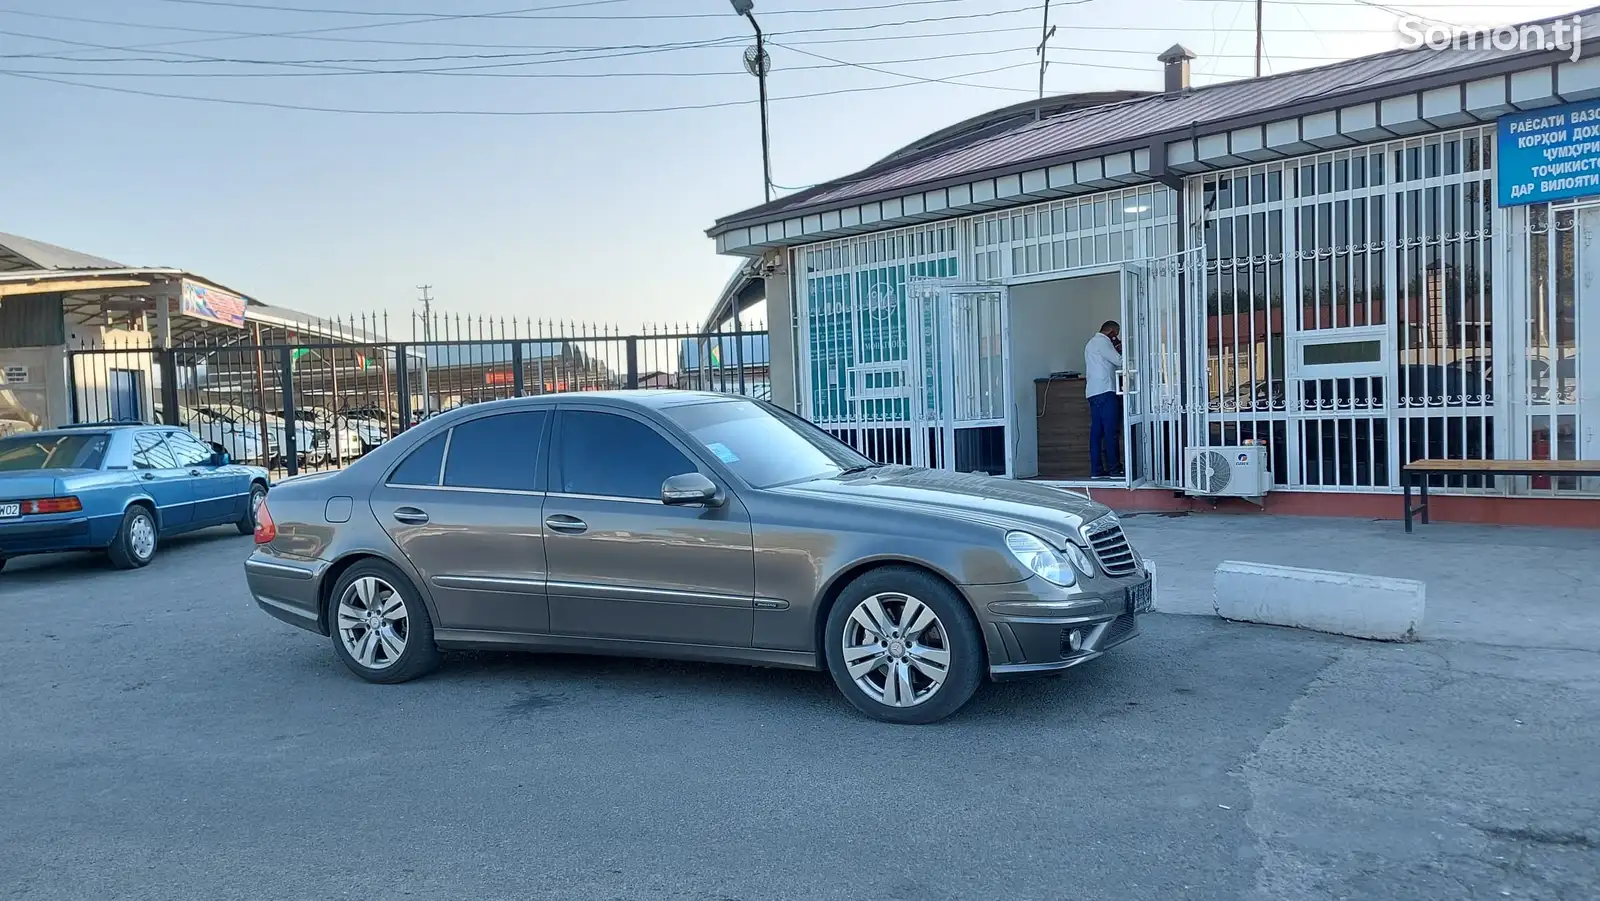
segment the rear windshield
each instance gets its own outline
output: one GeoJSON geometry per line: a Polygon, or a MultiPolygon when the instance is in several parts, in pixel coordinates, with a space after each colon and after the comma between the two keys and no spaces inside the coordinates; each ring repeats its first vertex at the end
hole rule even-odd
{"type": "Polygon", "coordinates": [[[61,469],[99,469],[109,439],[104,433],[79,434],[19,435],[0,440],[0,472],[31,471],[61,469]]]}

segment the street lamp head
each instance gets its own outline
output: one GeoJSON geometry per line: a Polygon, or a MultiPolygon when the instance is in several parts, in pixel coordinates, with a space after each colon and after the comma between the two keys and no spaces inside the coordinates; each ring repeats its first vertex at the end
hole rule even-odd
{"type": "Polygon", "coordinates": [[[732,6],[737,15],[744,16],[749,15],[753,10],[753,0],[729,0],[732,6]]]}

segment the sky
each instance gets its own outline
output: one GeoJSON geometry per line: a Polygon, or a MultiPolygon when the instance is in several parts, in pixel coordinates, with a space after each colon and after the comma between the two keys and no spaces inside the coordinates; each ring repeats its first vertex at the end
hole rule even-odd
{"type": "MultiPolygon", "coordinates": [[[[0,163],[5,177],[0,229],[136,265],[183,267],[268,303],[328,317],[387,311],[396,323],[417,307],[418,285],[431,284],[436,309],[468,316],[578,320],[622,327],[700,321],[738,261],[718,255],[704,232],[717,219],[762,202],[758,85],[740,63],[752,31],[721,0],[0,0],[0,163]]],[[[1036,96],[1043,0],[756,0],[755,15],[769,36],[772,166],[779,193],[845,175],[957,120],[1036,96]]],[[[1196,53],[1195,84],[1248,77],[1254,65],[1254,2],[1250,0],[1053,0],[1045,92],[1161,88],[1158,54],[1178,41],[1196,53]]],[[[1574,4],[1402,1],[1402,8],[1364,0],[1264,0],[1264,72],[1287,71],[1399,47],[1398,17],[1411,13],[1459,25],[1499,24],[1570,11],[1574,4]]]]}

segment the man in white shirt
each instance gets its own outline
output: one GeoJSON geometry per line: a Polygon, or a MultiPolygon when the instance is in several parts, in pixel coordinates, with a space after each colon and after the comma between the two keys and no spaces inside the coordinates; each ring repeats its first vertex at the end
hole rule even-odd
{"type": "Polygon", "coordinates": [[[1117,373],[1122,368],[1122,355],[1120,351],[1120,327],[1116,321],[1106,321],[1085,347],[1085,390],[1091,414],[1090,437],[1091,477],[1102,478],[1119,474],[1123,468],[1119,445],[1122,412],[1120,396],[1116,393],[1117,373]],[[1102,465],[1102,449],[1106,465],[1102,465]]]}

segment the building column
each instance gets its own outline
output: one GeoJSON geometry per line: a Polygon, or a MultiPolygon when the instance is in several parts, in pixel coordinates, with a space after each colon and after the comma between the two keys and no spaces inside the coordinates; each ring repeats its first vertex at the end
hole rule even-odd
{"type": "Polygon", "coordinates": [[[788,252],[780,252],[769,261],[774,264],[763,270],[765,277],[765,298],[768,316],[771,401],[784,409],[799,412],[797,391],[795,306],[793,298],[788,252]]]}

